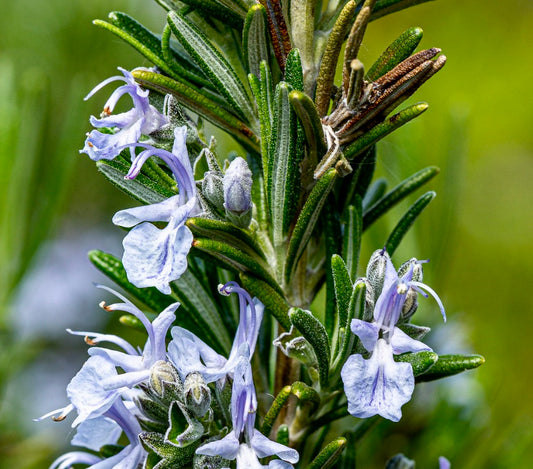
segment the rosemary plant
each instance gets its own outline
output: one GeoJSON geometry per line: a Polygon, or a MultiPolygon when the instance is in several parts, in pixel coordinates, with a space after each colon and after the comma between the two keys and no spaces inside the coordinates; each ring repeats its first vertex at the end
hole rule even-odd
{"type": "MultiPolygon", "coordinates": [[[[407,231],[436,194],[430,190],[418,198],[368,259],[360,259],[361,238],[369,226],[439,173],[436,167],[423,168],[386,194],[371,185],[378,141],[426,111],[426,102],[397,108],[446,64],[439,48],[416,51],[423,33],[417,26],[402,33],[369,68],[357,58],[368,22],[425,0],[314,1],[310,0],[157,0],[168,13],[161,32],[154,33],[123,12],[95,22],[135,47],[154,67],[125,70],[101,83],[86,97],[96,99],[117,82],[99,117],[93,117],[83,150],[110,181],[141,204],[115,213],[113,223],[126,229],[122,259],[95,249],[88,255],[93,263],[126,293],[117,304],[100,305],[108,311],[122,311],[121,322],[145,332],[148,338],[142,350],[115,335],[68,331],[86,337],[90,357],[67,387],[68,405],[44,415],[61,420],[75,410],[73,445],[85,448],[61,456],[50,467],[64,469],[79,463],[95,468],[300,468],[355,467],[356,446],[380,418],[397,422],[417,383],[438,379],[480,366],[483,356],[440,355],[421,341],[430,329],[411,323],[421,297],[431,297],[445,320],[445,309],[436,292],[423,282],[423,261],[412,258],[395,268],[391,259],[407,231]],[[241,146],[236,155],[222,155],[206,121],[227,133],[241,146]],[[125,94],[134,102],[130,111],[114,114],[114,107],[125,94]],[[314,300],[324,290],[326,304],[314,300]]],[[[413,467],[414,463],[401,455],[392,455],[387,468],[413,467]]],[[[441,469],[450,465],[441,457],[441,469]]]]}

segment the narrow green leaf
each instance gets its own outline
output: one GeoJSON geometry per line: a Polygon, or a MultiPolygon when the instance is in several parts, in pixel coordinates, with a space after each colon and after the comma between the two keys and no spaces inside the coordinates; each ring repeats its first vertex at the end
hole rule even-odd
{"type": "Polygon", "coordinates": [[[177,53],[172,49],[170,40],[172,31],[169,25],[166,24],[163,31],[161,39],[161,49],[163,58],[172,71],[171,75],[199,87],[206,87],[213,91],[217,91],[214,86],[200,71],[196,72],[195,67],[191,67],[191,64],[186,62],[184,67],[182,64],[183,60],[183,55],[177,58],[177,53]]]}
{"type": "Polygon", "coordinates": [[[357,178],[354,177],[353,186],[349,192],[349,200],[358,195],[363,199],[372,180],[376,164],[376,146],[372,145],[366,152],[358,165],[360,169],[357,174],[357,178]]]}
{"type": "Polygon", "coordinates": [[[292,49],[287,57],[285,72],[285,81],[291,86],[293,90],[303,92],[304,86],[304,80],[301,60],[300,53],[298,49],[292,49]]]}
{"type": "Polygon", "coordinates": [[[243,31],[243,54],[247,67],[247,71],[260,78],[260,65],[263,60],[268,64],[269,56],[269,51],[267,46],[268,42],[268,31],[267,16],[265,8],[260,4],[255,4],[249,10],[246,16],[243,31]]]}
{"type": "Polygon", "coordinates": [[[407,334],[407,335],[416,340],[421,340],[429,333],[431,329],[429,327],[421,326],[416,325],[411,323],[404,323],[402,324],[398,324],[397,327],[407,334]]]}
{"type": "Polygon", "coordinates": [[[320,321],[308,311],[298,308],[291,308],[289,311],[289,318],[291,322],[302,335],[312,346],[317,357],[320,377],[320,384],[324,389],[327,385],[329,369],[330,351],[330,347],[328,337],[326,330],[320,321]]]}
{"type": "MultiPolygon", "coordinates": [[[[334,210],[324,210],[321,215],[321,223],[318,228],[324,233],[323,240],[324,240],[325,262],[326,290],[326,306],[324,314],[324,323],[329,337],[333,337],[333,332],[337,322],[337,304],[332,265],[332,257],[341,253],[342,247],[342,237],[341,226],[337,215],[334,210]]],[[[336,201],[334,195],[330,194],[326,202],[326,206],[331,207],[336,206],[336,201]]]]}
{"type": "Polygon", "coordinates": [[[439,173],[440,169],[434,166],[430,166],[414,174],[402,182],[379,200],[363,213],[363,230],[367,229],[372,223],[403,199],[427,182],[439,173]]]}
{"type": "Polygon", "coordinates": [[[366,75],[366,80],[370,81],[374,81],[391,70],[397,65],[412,54],[420,42],[423,36],[423,30],[419,27],[411,27],[403,33],[390,45],[370,68],[366,75]]]}
{"type": "Polygon", "coordinates": [[[409,209],[399,221],[389,236],[385,244],[386,249],[391,257],[401,241],[414,222],[429,203],[433,200],[437,193],[430,191],[420,197],[409,209]]]}
{"type": "Polygon", "coordinates": [[[373,205],[380,199],[382,198],[386,191],[387,187],[387,180],[384,178],[379,178],[372,183],[368,189],[362,201],[362,206],[363,212],[373,205]]]}
{"type": "Polygon", "coordinates": [[[301,211],[291,236],[286,257],[285,272],[285,278],[287,282],[291,277],[292,273],[308,242],[315,227],[318,218],[326,200],[333,187],[337,175],[336,170],[332,168],[321,177],[316,183],[306,201],[301,211]]]}
{"type": "Polygon", "coordinates": [[[469,370],[477,368],[485,363],[485,358],[480,355],[464,355],[459,354],[455,355],[442,355],[438,357],[438,361],[425,373],[417,378],[417,382],[425,382],[439,379],[457,374],[469,370]]]}
{"type": "Polygon", "coordinates": [[[160,39],[130,16],[120,12],[111,12],[108,16],[110,22],[102,20],[94,20],[93,24],[108,30],[127,42],[151,62],[162,70],[169,74],[173,75],[173,70],[169,66],[164,59],[160,39]]]}
{"type": "Polygon", "coordinates": [[[206,254],[214,260],[218,261],[221,266],[230,270],[241,273],[251,273],[269,284],[274,288],[279,288],[276,282],[273,278],[265,264],[259,256],[252,256],[242,251],[223,242],[204,238],[196,238],[193,242],[193,249],[206,254]]]}
{"type": "Polygon", "coordinates": [[[267,436],[269,435],[271,431],[276,419],[291,395],[291,386],[289,385],[284,387],[283,387],[274,400],[271,406],[267,412],[265,416],[262,424],[260,428],[261,433],[267,436]]]}
{"type": "Polygon", "coordinates": [[[288,97],[290,88],[286,83],[281,82],[277,85],[274,115],[274,122],[271,134],[269,153],[269,169],[268,192],[270,196],[270,206],[272,221],[272,234],[274,246],[278,247],[283,245],[287,239],[287,234],[296,209],[299,198],[300,180],[297,141],[296,116],[289,103],[288,97]]]}
{"type": "Polygon", "coordinates": [[[342,452],[346,446],[347,440],[343,437],[339,437],[329,443],[307,467],[306,469],[327,469],[333,466],[336,462],[340,456],[342,452]]]}
{"type": "Polygon", "coordinates": [[[276,436],[276,442],[286,446],[288,446],[290,442],[290,433],[289,426],[286,424],[281,424],[278,428],[276,436]]]}
{"type": "Polygon", "coordinates": [[[269,284],[254,276],[242,273],[239,276],[241,283],[246,290],[253,296],[257,297],[265,306],[266,310],[277,319],[281,326],[287,330],[290,330],[291,324],[288,315],[289,306],[279,288],[273,288],[269,284]]]}
{"type": "Polygon", "coordinates": [[[268,171],[269,167],[268,158],[268,151],[270,143],[271,129],[273,116],[272,103],[272,97],[273,93],[272,86],[272,77],[266,60],[260,63],[260,80],[253,74],[248,74],[249,82],[258,107],[261,136],[262,174],[265,184],[269,177],[268,171]]]}
{"type": "Polygon", "coordinates": [[[337,318],[336,324],[337,329],[345,326],[348,313],[348,308],[353,289],[353,285],[348,271],[343,259],[338,255],[333,255],[331,259],[331,267],[333,276],[335,291],[337,318]]]}
{"type": "Polygon", "coordinates": [[[127,42],[131,45],[155,65],[174,78],[184,80],[197,86],[204,86],[216,92],[216,87],[207,79],[203,73],[190,58],[183,53],[172,48],[169,41],[170,31],[165,27],[161,39],[125,13],[117,12],[113,12],[108,15],[110,23],[100,20],[94,20],[94,24],[112,32],[127,42]]]}
{"type": "Polygon", "coordinates": [[[327,150],[325,142],[322,124],[314,103],[311,98],[304,93],[293,89],[289,94],[289,100],[303,128],[305,135],[305,142],[309,149],[308,160],[307,164],[312,178],[312,174],[317,165],[319,160],[324,156],[327,150]]]}
{"type": "Polygon", "coordinates": [[[246,10],[242,2],[235,1],[231,2],[227,0],[223,1],[215,0],[181,0],[184,4],[188,5],[198,11],[202,15],[207,18],[212,18],[217,19],[223,23],[239,30],[242,28],[244,18],[246,14],[246,10]]]}
{"type": "Polygon", "coordinates": [[[258,256],[266,261],[265,255],[260,245],[255,237],[247,230],[242,229],[230,223],[223,221],[199,217],[197,218],[189,218],[186,223],[195,236],[203,237],[227,243],[232,246],[243,250],[252,256],[258,256]]]}
{"type": "Polygon", "coordinates": [[[224,109],[207,94],[196,88],[160,74],[146,70],[139,70],[132,71],[133,76],[142,86],[159,92],[163,94],[172,94],[185,106],[202,116],[214,124],[230,133],[233,136],[247,149],[256,154],[260,151],[259,147],[260,143],[257,137],[251,129],[239,119],[229,112],[224,109]]]}
{"type": "Polygon", "coordinates": [[[218,91],[225,96],[227,100],[240,117],[245,119],[249,124],[255,121],[255,113],[247,92],[244,86],[231,66],[223,56],[199,29],[192,23],[184,17],[173,11],[168,13],[168,21],[172,31],[179,41],[204,72],[209,79],[216,85],[218,91]]]}
{"type": "Polygon", "coordinates": [[[439,358],[437,354],[431,351],[423,351],[415,353],[407,353],[400,355],[394,357],[397,362],[404,362],[409,363],[412,365],[414,376],[416,377],[425,373],[433,367],[437,362],[439,358]]]}
{"type": "Polygon", "coordinates": [[[307,408],[306,413],[309,416],[313,414],[319,407],[321,401],[320,394],[312,387],[303,382],[297,381],[292,384],[291,389],[291,393],[297,397],[299,401],[298,406],[300,409],[307,408]]]}
{"type": "Polygon", "coordinates": [[[347,218],[344,230],[343,257],[346,261],[346,265],[351,281],[355,282],[357,275],[357,270],[358,266],[362,235],[362,205],[360,196],[356,196],[354,205],[349,205],[347,211],[347,218]]]}
{"type": "Polygon", "coordinates": [[[428,103],[418,103],[404,109],[372,128],[350,144],[344,151],[344,155],[347,159],[351,160],[363,152],[383,138],[395,130],[409,122],[426,111],[428,107],[428,103]]]}
{"type": "Polygon", "coordinates": [[[136,200],[144,204],[153,204],[158,203],[172,196],[176,195],[176,192],[170,190],[162,184],[154,181],[143,174],[139,174],[136,178],[132,180],[124,178],[130,168],[127,164],[123,163],[118,158],[114,160],[101,160],[96,163],[98,169],[111,183],[136,200]]]}

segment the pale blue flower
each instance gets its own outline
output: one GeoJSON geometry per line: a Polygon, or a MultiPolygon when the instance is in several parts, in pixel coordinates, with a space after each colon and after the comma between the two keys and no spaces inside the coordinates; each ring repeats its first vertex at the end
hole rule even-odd
{"type": "MultiPolygon", "coordinates": [[[[119,87],[113,92],[104,107],[100,120],[91,115],[90,124],[97,128],[115,128],[115,133],[103,133],[97,130],[91,131],[87,136],[84,148],[79,152],[88,154],[91,159],[97,161],[101,159],[114,159],[125,147],[138,142],[141,135],[147,135],[159,129],[168,123],[168,119],[149,103],[149,91],[141,88],[135,81],[131,73],[119,67],[118,70],[122,72],[124,76],[116,76],[108,78],[94,88],[85,98],[85,101],[109,83],[116,81],[124,81],[126,84],[119,87]],[[129,94],[132,98],[134,107],[129,111],[116,115],[112,115],[115,105],[124,94],[129,94]]],[[[132,160],[135,156],[134,148],[131,147],[132,160]]]]}
{"type": "Polygon", "coordinates": [[[103,308],[109,311],[123,311],[133,315],[139,319],[146,328],[148,338],[143,350],[138,350],[122,338],[114,335],[80,331],[69,331],[71,334],[85,336],[88,343],[94,345],[103,342],[108,342],[119,346],[123,351],[98,347],[89,348],[90,357],[67,386],[67,396],[70,402],[66,407],[49,412],[37,420],[56,415],[55,420],[63,420],[74,408],[78,414],[72,425],[74,427],[89,419],[93,419],[104,415],[124,394],[128,390],[149,378],[151,368],[156,362],[166,359],[166,335],[169,328],[175,319],[175,311],[180,303],[172,303],[150,323],[146,315],[120,294],[106,287],[101,287],[111,292],[125,302],[106,306],[102,303],[103,308]],[[118,373],[117,368],[121,369],[122,373],[118,373]]]}
{"type": "Polygon", "coordinates": [[[245,352],[238,360],[234,369],[234,374],[232,390],[232,403],[231,407],[233,430],[222,439],[207,443],[196,450],[197,454],[212,456],[219,456],[227,460],[236,460],[236,469],[293,469],[292,463],[296,463],[299,459],[299,455],[296,450],[271,440],[254,428],[257,406],[257,400],[249,358],[245,352]],[[259,463],[259,458],[269,457],[274,455],[278,456],[282,460],[273,460],[266,466],[259,463]]]}
{"type": "Polygon", "coordinates": [[[407,352],[432,351],[429,347],[421,342],[413,339],[396,327],[400,317],[408,292],[412,289],[425,296],[429,296],[422,289],[428,291],[436,300],[445,319],[444,307],[436,294],[428,285],[412,280],[415,263],[414,262],[403,276],[399,277],[387,253],[383,250],[381,254],[385,263],[383,287],[374,307],[374,321],[370,323],[357,319],[353,319],[351,325],[352,332],[358,336],[364,348],[371,353],[371,358],[365,359],[359,353],[349,357],[343,367],[341,374],[348,403],[348,412],[356,417],[365,418],[375,415],[380,415],[393,421],[398,421],[401,417],[401,407],[410,400],[414,387],[414,377],[411,365],[407,363],[399,363],[394,361],[393,355],[407,352]]]}
{"type": "Polygon", "coordinates": [[[118,336],[81,331],[69,331],[71,334],[85,336],[88,343],[94,345],[103,342],[113,343],[123,349],[123,351],[99,347],[91,347],[88,352],[92,356],[99,356],[104,358],[115,367],[119,368],[124,372],[120,374],[111,374],[102,381],[103,389],[108,390],[125,388],[131,388],[149,378],[151,368],[156,362],[166,359],[166,335],[169,328],[175,320],[175,312],[180,304],[176,302],[170,305],[151,322],[142,311],[124,297],[112,289],[100,286],[120,298],[124,302],[109,305],[101,304],[106,311],[123,311],[136,317],[144,326],[148,334],[148,338],[142,351],[136,349],[126,341],[118,336]]]}
{"type": "Polygon", "coordinates": [[[187,268],[187,256],[193,241],[193,234],[185,224],[187,219],[200,213],[197,199],[195,182],[186,147],[186,126],[175,128],[175,138],[172,152],[141,144],[135,145],[145,148],[134,160],[126,179],[135,179],[147,158],[155,156],[163,160],[171,170],[179,188],[179,193],[160,203],[137,207],[117,212],[113,218],[113,224],[127,228],[132,228],[123,240],[124,249],[123,264],[130,282],[139,288],[155,287],[165,294],[170,294],[170,282],[179,278],[187,268]],[[165,228],[160,229],[149,222],[167,222],[165,228]]]}
{"type": "Polygon", "coordinates": [[[444,457],[440,456],[442,457],[439,457],[439,469],[450,469],[451,467],[449,460],[444,457]]]}
{"type": "Polygon", "coordinates": [[[299,457],[297,451],[270,440],[254,428],[257,400],[250,361],[255,349],[264,308],[262,302],[252,297],[234,281],[219,287],[220,293],[227,295],[234,293],[238,294],[240,306],[239,323],[228,359],[216,352],[195,335],[179,326],[172,329],[173,338],[168,347],[168,356],[184,380],[192,372],[199,372],[207,383],[217,381],[223,383],[228,375],[233,379],[231,407],[233,430],[223,439],[208,443],[197,449],[196,453],[211,456],[219,456],[228,460],[236,460],[237,469],[251,469],[267,467],[271,469],[292,468],[291,462],[297,462],[299,457]],[[277,455],[283,460],[271,461],[268,466],[261,465],[258,458],[277,455]]]}
{"type": "Polygon", "coordinates": [[[207,384],[219,380],[224,379],[227,374],[231,376],[238,362],[245,353],[253,355],[255,348],[264,309],[264,305],[256,298],[252,298],[248,293],[234,282],[229,282],[219,288],[220,293],[227,295],[233,292],[238,294],[240,305],[240,320],[228,359],[216,352],[208,345],[192,333],[183,328],[177,326],[170,330],[173,338],[168,347],[168,357],[184,380],[189,373],[199,372],[207,384]],[[247,352],[243,352],[245,348],[247,352]]]}

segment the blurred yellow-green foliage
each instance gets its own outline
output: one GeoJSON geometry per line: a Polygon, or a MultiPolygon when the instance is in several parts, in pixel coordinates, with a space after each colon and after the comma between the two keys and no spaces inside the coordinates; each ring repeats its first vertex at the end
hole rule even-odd
{"type": "MultiPolygon", "coordinates": [[[[410,408],[400,428],[409,438],[402,437],[391,426],[384,430],[393,432],[380,452],[385,458],[398,449],[419,460],[419,467],[436,467],[436,456],[445,454],[456,468],[529,468],[533,457],[533,374],[531,365],[533,318],[530,290],[533,279],[533,183],[532,81],[533,3],[529,0],[466,2],[459,0],[438,0],[377,21],[369,26],[361,57],[368,64],[399,34],[411,25],[424,28],[423,48],[439,46],[448,57],[448,65],[413,97],[431,103],[428,113],[379,145],[380,173],[393,185],[417,169],[436,163],[442,171],[437,181],[429,185],[439,193],[395,258],[396,263],[408,256],[431,257],[427,280],[443,297],[449,316],[449,329],[444,328],[439,346],[458,341],[457,334],[467,333],[466,349],[485,355],[487,363],[472,375],[473,397],[465,387],[441,385],[431,388],[431,393],[449,398],[438,404],[433,416],[422,417],[410,408]],[[466,408],[456,409],[448,400],[466,402],[466,408]]],[[[28,270],[33,247],[24,243],[42,238],[40,229],[52,238],[60,229],[67,238],[73,225],[82,230],[99,224],[107,226],[114,210],[129,203],[99,176],[93,164],[79,154],[90,113],[97,113],[104,96],[83,103],[82,98],[97,82],[115,73],[117,65],[127,68],[149,64],[112,35],[91,25],[93,18],[104,18],[111,9],[125,11],[156,30],[163,24],[163,12],[154,1],[94,0],[88,2],[20,0],[0,4],[0,148],[2,200],[11,200],[0,217],[2,228],[0,316],[3,333],[0,369],[1,388],[29,364],[31,350],[15,341],[7,316],[21,313],[8,309],[15,290],[8,288],[7,279],[17,279],[28,270]],[[31,215],[39,206],[42,214],[58,205],[63,217],[50,225],[33,219],[24,232],[17,220],[18,204],[31,215]],[[11,178],[9,170],[19,161],[26,161],[37,170],[21,179],[11,178]],[[44,187],[39,183],[48,170],[58,175],[56,185],[44,187]],[[50,196],[61,191],[62,179],[70,175],[63,199],[50,196]],[[7,233],[19,243],[7,245],[7,233]],[[17,265],[9,255],[22,259],[17,265]]],[[[20,414],[15,405],[3,399],[0,415],[0,468],[45,468],[58,448],[50,448],[38,436],[18,433],[29,426],[11,418],[20,414]]],[[[377,226],[369,234],[362,259],[382,241],[377,226]]],[[[436,326],[438,318],[433,311],[423,318],[436,326]]],[[[70,305],[69,314],[90,314],[70,305]]],[[[376,452],[370,442],[361,454],[376,452]]],[[[376,467],[383,467],[381,456],[374,456],[376,467]]],[[[47,291],[33,291],[34,296],[44,298],[47,291]]],[[[416,396],[424,400],[424,385],[416,396]]],[[[99,239],[94,239],[93,248],[100,248],[99,239]]],[[[28,389],[18,389],[19,398],[28,389]]],[[[38,310],[32,320],[38,324],[38,310]]],[[[49,410],[45,402],[41,412],[49,410]]]]}

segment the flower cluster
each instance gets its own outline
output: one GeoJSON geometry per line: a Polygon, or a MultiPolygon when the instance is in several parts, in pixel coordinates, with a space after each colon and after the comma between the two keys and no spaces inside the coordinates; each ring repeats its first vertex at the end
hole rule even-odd
{"type": "MultiPolygon", "coordinates": [[[[127,82],[115,90],[104,106],[103,117],[99,119],[91,117],[90,122],[95,127],[108,129],[110,134],[94,130],[88,134],[82,153],[86,153],[94,160],[112,160],[124,150],[130,149],[132,164],[124,179],[131,180],[138,176],[147,160],[153,157],[160,159],[171,172],[178,188],[178,194],[160,202],[117,212],[113,218],[113,224],[126,228],[132,228],[123,240],[124,251],[123,264],[130,282],[139,288],[155,287],[165,294],[171,294],[170,282],[179,278],[187,268],[187,257],[194,237],[186,224],[187,218],[203,215],[203,210],[200,201],[186,144],[187,126],[175,126],[173,132],[174,138],[172,152],[140,141],[142,135],[148,136],[164,128],[170,128],[174,120],[172,115],[165,116],[149,103],[149,91],[141,88],[134,80],[131,73],[119,67],[124,77],[116,76],[103,81],[88,94],[87,99],[109,83],[119,80],[127,82]],[[134,106],[130,111],[114,116],[112,112],[118,100],[125,94],[131,95],[134,106]],[[166,223],[165,227],[159,228],[152,223],[166,223]],[[135,151],[136,147],[143,149],[138,155],[135,151]]],[[[252,180],[251,173],[245,160],[239,156],[232,161],[224,175],[219,172],[221,198],[219,205],[225,209],[227,217],[239,226],[248,226],[251,219],[251,192],[252,180]]],[[[165,106],[170,114],[171,106],[165,106]]],[[[167,94],[167,101],[172,98],[167,94]]]]}
{"type": "Polygon", "coordinates": [[[169,419],[176,405],[189,424],[189,428],[173,439],[166,433],[161,444],[174,449],[178,457],[184,458],[183,447],[191,447],[194,451],[187,453],[189,459],[202,455],[223,460],[236,460],[238,468],[290,468],[299,458],[297,451],[270,440],[254,428],[257,400],[250,362],[255,349],[264,308],[262,303],[233,282],[220,286],[220,294],[237,293],[240,304],[240,319],[229,358],[224,358],[189,330],[176,326],[171,329],[172,338],[167,351],[166,340],[167,332],[176,318],[175,313],[180,303],[172,303],[151,322],[142,311],[117,292],[104,287],[121,299],[122,303],[101,306],[108,311],[121,311],[135,316],[145,327],[148,337],[143,350],[138,350],[122,338],[114,335],[68,330],[71,334],[85,336],[85,341],[92,346],[89,350],[90,357],[67,386],[68,406],[50,412],[38,419],[54,416],[54,420],[61,421],[74,409],[78,414],[71,426],[78,428],[71,444],[97,452],[107,445],[116,445],[123,431],[130,443],[111,457],[80,451],[70,452],[58,458],[52,465],[52,469],[65,469],[75,464],[87,464],[94,468],[101,467],[135,468],[146,461],[148,448],[154,445],[154,433],[146,430],[152,428],[154,407],[165,403],[169,419]],[[230,422],[217,422],[208,410],[213,402],[208,384],[214,383],[215,391],[223,389],[231,381],[231,417],[232,431],[223,438],[200,445],[204,436],[202,419],[212,425],[224,427],[230,422]],[[259,458],[278,455],[282,460],[273,460],[266,466],[260,465],[259,458]],[[113,344],[123,350],[115,350],[98,346],[102,341],[113,344]]]}
{"type": "MultiPolygon", "coordinates": [[[[114,467],[120,463],[125,467],[135,468],[145,460],[147,454],[140,442],[141,428],[135,407],[133,388],[149,378],[151,369],[158,361],[166,359],[166,334],[175,319],[175,311],[180,303],[174,303],[169,306],[151,323],[143,312],[121,295],[110,289],[102,287],[112,292],[124,302],[109,305],[101,304],[106,311],[123,311],[136,317],[145,327],[148,337],[147,341],[142,351],[138,350],[125,340],[115,335],[103,334],[68,330],[71,334],[84,336],[87,343],[91,345],[107,342],[118,346],[122,351],[95,346],[89,349],[89,358],[67,386],[67,395],[71,403],[63,408],[52,411],[39,419],[57,415],[54,420],[63,420],[74,409],[78,415],[71,425],[77,428],[77,432],[72,441],[73,445],[97,451],[105,444],[115,444],[123,430],[130,443],[117,454],[106,460],[107,467],[114,467]]],[[[52,468],[64,469],[78,463],[95,465],[104,458],[89,453],[81,452],[70,452],[59,458],[52,464],[52,468]]]]}

